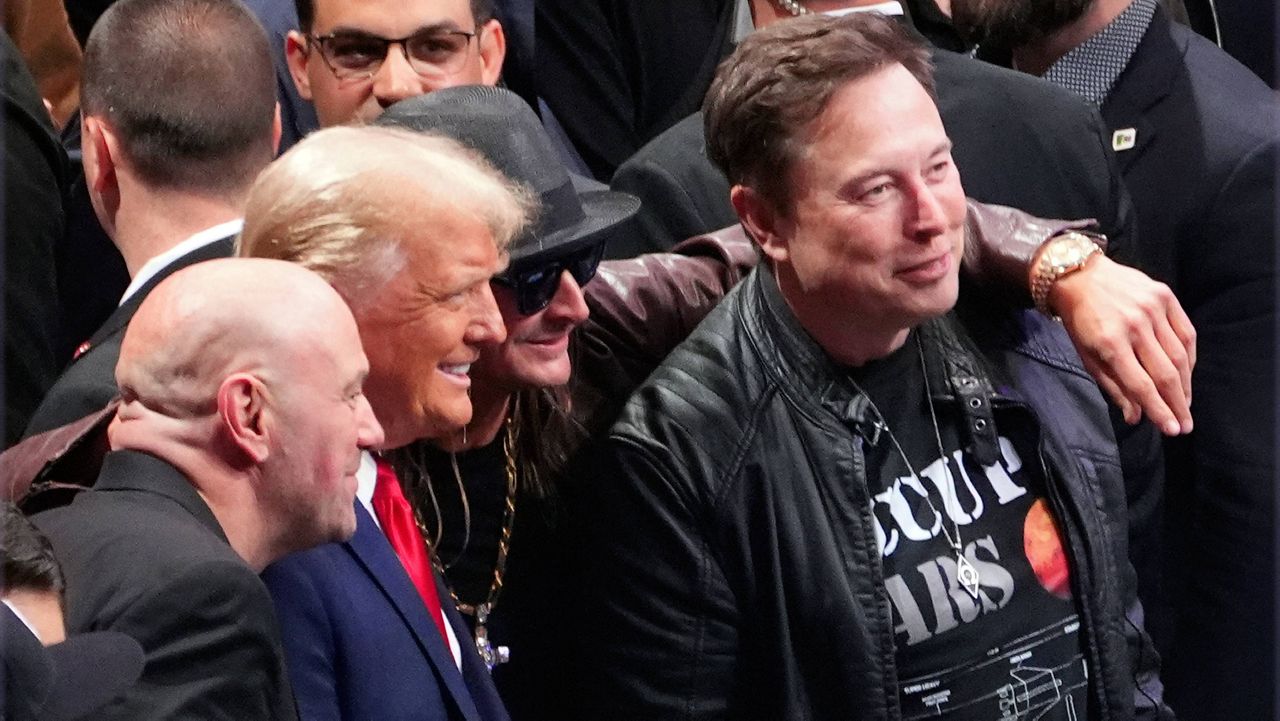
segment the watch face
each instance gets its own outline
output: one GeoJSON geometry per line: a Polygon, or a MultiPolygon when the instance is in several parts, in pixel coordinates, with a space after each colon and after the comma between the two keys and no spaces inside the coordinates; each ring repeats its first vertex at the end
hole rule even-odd
{"type": "Polygon", "coordinates": [[[1062,241],[1054,244],[1049,249],[1049,257],[1052,264],[1059,267],[1079,264],[1085,257],[1087,250],[1086,244],[1076,237],[1064,237],[1062,241]]]}

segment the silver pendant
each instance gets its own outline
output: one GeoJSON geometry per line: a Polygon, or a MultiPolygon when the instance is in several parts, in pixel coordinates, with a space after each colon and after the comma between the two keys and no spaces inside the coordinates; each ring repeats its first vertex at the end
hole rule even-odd
{"type": "Polygon", "coordinates": [[[496,666],[509,662],[510,658],[510,648],[504,645],[494,646],[488,638],[486,625],[488,614],[488,604],[482,604],[476,610],[475,642],[479,654],[487,669],[491,672],[496,666]]]}
{"type": "Polygon", "coordinates": [[[957,574],[957,580],[967,593],[976,601],[979,599],[980,587],[980,578],[977,569],[965,558],[963,554],[958,551],[956,552],[957,574]]]}

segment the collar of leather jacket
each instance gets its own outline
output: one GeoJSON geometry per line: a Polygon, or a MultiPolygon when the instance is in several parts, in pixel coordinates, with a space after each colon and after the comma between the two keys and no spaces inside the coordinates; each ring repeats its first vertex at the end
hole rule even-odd
{"type": "MultiPolygon", "coordinates": [[[[830,357],[803,328],[783,298],[774,275],[763,263],[748,277],[744,322],[758,349],[772,348],[773,364],[767,364],[780,383],[802,398],[814,398],[823,407],[861,434],[871,426],[868,399],[850,382],[847,372],[830,357]],[[774,342],[760,342],[771,336],[774,342]]],[[[961,415],[970,453],[983,465],[995,463],[999,457],[998,439],[991,404],[1009,400],[1005,394],[996,392],[992,379],[1000,375],[995,367],[985,359],[952,311],[917,326],[925,350],[926,370],[935,405],[952,404],[961,415]]]]}

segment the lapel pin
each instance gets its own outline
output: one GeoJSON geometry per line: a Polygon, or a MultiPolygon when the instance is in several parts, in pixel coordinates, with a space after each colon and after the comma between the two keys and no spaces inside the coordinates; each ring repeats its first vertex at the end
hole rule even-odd
{"type": "Polygon", "coordinates": [[[1131,127],[1121,129],[1114,131],[1112,138],[1112,146],[1114,151],[1122,151],[1130,149],[1134,147],[1136,142],[1136,129],[1131,127]]]}
{"type": "Polygon", "coordinates": [[[87,340],[78,345],[73,354],[73,360],[77,359],[86,353],[91,347],[91,342],[87,340]]]}

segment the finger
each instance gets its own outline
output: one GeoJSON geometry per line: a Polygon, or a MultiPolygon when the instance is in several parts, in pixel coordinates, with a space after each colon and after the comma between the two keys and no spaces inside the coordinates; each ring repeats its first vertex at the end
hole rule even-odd
{"type": "Polygon", "coordinates": [[[1119,409],[1126,423],[1133,425],[1139,422],[1142,417],[1142,411],[1140,407],[1129,399],[1110,376],[1103,374],[1096,377],[1099,386],[1119,409]]]}
{"type": "MultiPolygon", "coordinates": [[[[1170,293],[1166,316],[1174,332],[1185,349],[1188,359],[1188,372],[1193,371],[1197,356],[1196,349],[1197,333],[1189,317],[1178,300],[1170,293]]],[[[1190,388],[1188,380],[1188,397],[1190,397],[1190,388]]]]}
{"type": "Polygon", "coordinates": [[[1154,333],[1167,358],[1179,374],[1179,384],[1181,392],[1176,398],[1165,395],[1164,399],[1176,415],[1181,426],[1181,433],[1189,433],[1192,429],[1193,421],[1190,409],[1191,397],[1191,376],[1190,361],[1185,346],[1171,325],[1165,322],[1165,318],[1160,318],[1155,321],[1154,333]]]}
{"type": "Polygon", "coordinates": [[[1133,422],[1144,412],[1165,434],[1178,434],[1180,427],[1177,417],[1165,402],[1150,373],[1140,362],[1139,350],[1144,343],[1155,344],[1154,338],[1149,332],[1135,337],[1132,346],[1124,346],[1108,358],[1109,368],[1102,374],[1110,377],[1119,388],[1119,393],[1140,409],[1133,414],[1135,418],[1126,415],[1126,421],[1133,422]]]}
{"type": "Polygon", "coordinates": [[[1148,415],[1166,435],[1174,436],[1182,432],[1182,423],[1177,409],[1189,414],[1188,404],[1179,372],[1157,339],[1153,330],[1145,326],[1134,339],[1134,351],[1142,367],[1142,373],[1147,377],[1139,401],[1148,415]]]}
{"type": "Polygon", "coordinates": [[[1110,371],[1099,363],[1094,362],[1088,357],[1082,357],[1087,370],[1099,386],[1120,410],[1125,421],[1131,425],[1137,423],[1141,418],[1141,411],[1138,405],[1131,400],[1113,377],[1110,371]]]}

